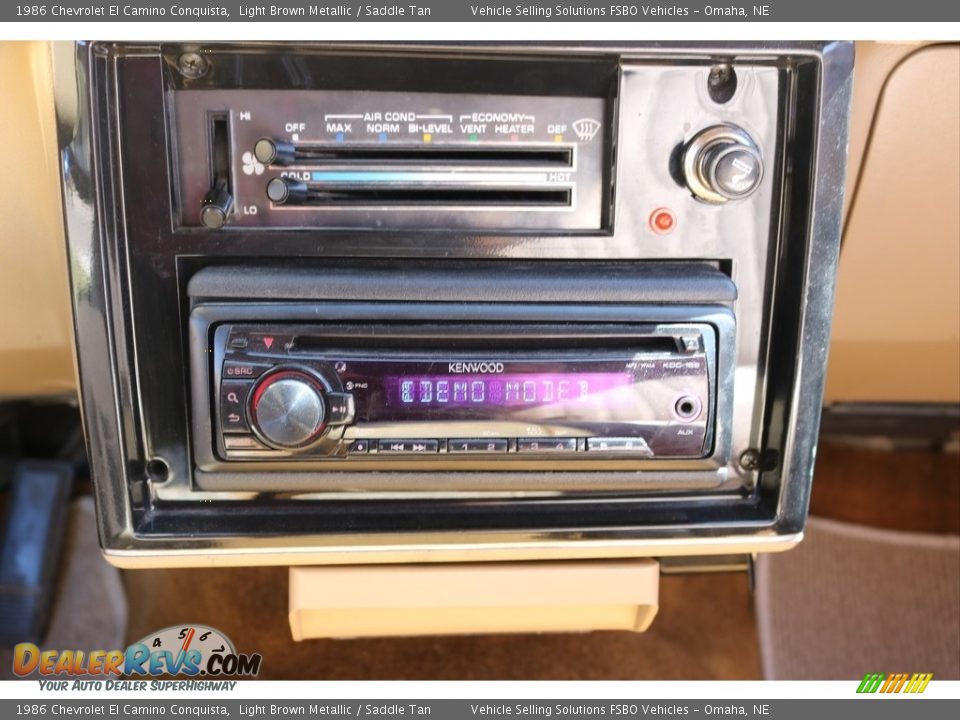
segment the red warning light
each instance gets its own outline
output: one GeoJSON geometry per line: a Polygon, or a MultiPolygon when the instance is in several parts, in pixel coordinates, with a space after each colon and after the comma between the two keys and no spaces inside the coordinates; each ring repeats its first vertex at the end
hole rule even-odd
{"type": "Polygon", "coordinates": [[[275,338],[266,336],[264,337],[263,338],[263,343],[266,349],[270,349],[272,346],[275,338]]]}
{"type": "Polygon", "coordinates": [[[661,207],[653,211],[650,216],[649,223],[652,230],[658,234],[666,234],[671,232],[674,228],[676,224],[676,216],[669,208],[661,207]]]}

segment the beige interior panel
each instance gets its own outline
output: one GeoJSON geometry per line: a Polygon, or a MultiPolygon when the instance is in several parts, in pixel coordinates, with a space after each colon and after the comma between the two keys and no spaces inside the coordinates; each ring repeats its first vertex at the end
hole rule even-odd
{"type": "Polygon", "coordinates": [[[540,562],[393,566],[291,567],[290,572],[289,619],[293,639],[527,632],[567,632],[597,630],[646,631],[657,612],[659,593],[659,563],[650,559],[575,562],[540,562]]]}
{"type": "MultiPolygon", "coordinates": [[[[960,402],[960,45],[943,45],[919,48],[896,64],[881,94],[848,217],[840,265],[835,318],[826,389],[827,401],[960,402]]],[[[890,57],[885,56],[882,65],[889,66],[890,57]]]]}
{"type": "Polygon", "coordinates": [[[0,398],[60,395],[73,395],[76,387],[72,351],[72,330],[63,231],[49,44],[39,42],[0,42],[0,86],[4,95],[0,107],[0,135],[11,140],[5,144],[5,167],[0,173],[0,214],[5,219],[0,240],[0,398]]]}
{"type": "Polygon", "coordinates": [[[888,79],[898,64],[917,51],[930,44],[916,41],[888,42],[858,41],[855,46],[854,88],[852,97],[848,151],[848,170],[847,191],[844,197],[844,216],[846,217],[861,169],[865,150],[878,107],[878,103],[888,79]]]}

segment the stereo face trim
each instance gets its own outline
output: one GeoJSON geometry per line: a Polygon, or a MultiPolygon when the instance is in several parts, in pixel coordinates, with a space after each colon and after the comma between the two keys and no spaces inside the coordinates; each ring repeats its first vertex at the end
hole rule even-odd
{"type": "MultiPolygon", "coordinates": [[[[730,416],[734,331],[733,314],[725,307],[585,306],[504,304],[458,306],[438,303],[200,303],[193,308],[191,325],[194,455],[204,486],[213,487],[283,487],[286,476],[296,488],[321,488],[349,474],[352,483],[380,485],[382,471],[394,472],[392,488],[424,489],[424,475],[402,476],[404,470],[460,471],[442,476],[440,488],[481,488],[502,483],[493,473],[531,470],[578,471],[580,486],[593,487],[592,473],[645,470],[642,476],[625,472],[613,485],[655,486],[658,481],[694,481],[716,487],[729,454],[729,435],[717,418],[730,416]],[[305,435],[289,445],[266,429],[256,407],[266,389],[291,382],[282,390],[320,397],[324,416],[311,415],[305,435]],[[539,391],[557,394],[560,382],[587,381],[586,396],[560,408],[554,403],[537,403],[539,391]],[[406,408],[400,406],[404,378],[430,379],[431,402],[406,419],[403,415],[423,399],[419,385],[406,408]],[[463,403],[454,403],[454,386],[445,387],[454,418],[435,399],[442,378],[471,379],[463,403]],[[495,387],[498,376],[515,382],[525,372],[526,382],[549,380],[555,384],[515,388],[495,387]],[[499,404],[474,402],[470,392],[500,392],[499,404]],[[525,406],[539,405],[540,422],[532,421],[525,406]],[[303,318],[327,317],[325,324],[304,324],[303,318]]],[[[536,487],[541,483],[520,473],[509,479],[511,488],[536,487]]]]}
{"type": "Polygon", "coordinates": [[[214,330],[213,388],[219,388],[213,413],[218,455],[225,460],[265,459],[373,462],[415,455],[435,463],[459,454],[495,460],[546,458],[561,462],[588,454],[591,458],[658,459],[700,458],[709,453],[708,440],[712,437],[716,354],[716,330],[705,324],[586,325],[575,329],[518,323],[509,327],[441,325],[426,326],[358,324],[349,327],[224,324],[214,330]]]}

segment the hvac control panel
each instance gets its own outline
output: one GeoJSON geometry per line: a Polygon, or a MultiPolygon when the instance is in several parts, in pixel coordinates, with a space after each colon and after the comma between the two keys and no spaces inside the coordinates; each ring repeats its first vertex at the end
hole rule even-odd
{"type": "Polygon", "coordinates": [[[214,230],[229,228],[312,227],[319,224],[352,227],[454,226],[521,229],[600,230],[607,198],[603,182],[610,131],[604,99],[587,98],[347,91],[214,91],[180,94],[175,102],[182,223],[214,230]]]}

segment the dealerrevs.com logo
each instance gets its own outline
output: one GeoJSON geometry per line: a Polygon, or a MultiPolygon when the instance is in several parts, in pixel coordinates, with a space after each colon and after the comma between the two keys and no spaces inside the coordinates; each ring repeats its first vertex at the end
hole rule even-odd
{"type": "Polygon", "coordinates": [[[194,680],[233,677],[254,677],[259,674],[262,657],[259,653],[247,654],[237,652],[231,640],[223,633],[211,627],[196,624],[169,627],[151,634],[121,650],[42,649],[31,643],[21,643],[14,647],[13,672],[17,678],[39,676],[43,689],[89,689],[146,690],[146,683],[135,678],[179,677],[194,680]]]}

